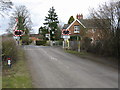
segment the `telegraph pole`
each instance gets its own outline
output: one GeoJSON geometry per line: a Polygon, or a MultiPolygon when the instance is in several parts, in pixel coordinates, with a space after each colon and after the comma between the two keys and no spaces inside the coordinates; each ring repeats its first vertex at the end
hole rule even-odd
{"type": "Polygon", "coordinates": [[[62,30],[62,34],[64,39],[63,44],[63,48],[68,48],[69,50],[70,46],[69,41],[71,32],[68,30],[62,30]]]}

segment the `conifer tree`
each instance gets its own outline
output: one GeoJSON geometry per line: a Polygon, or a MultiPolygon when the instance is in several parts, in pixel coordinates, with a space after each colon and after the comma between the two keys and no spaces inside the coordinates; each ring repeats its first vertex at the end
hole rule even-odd
{"type": "Polygon", "coordinates": [[[73,16],[71,16],[68,21],[68,24],[70,24],[75,20],[73,16]]]}
{"type": "Polygon", "coordinates": [[[54,7],[50,8],[50,10],[48,12],[48,16],[45,17],[45,21],[47,21],[43,24],[45,25],[46,25],[46,26],[49,30],[50,34],[50,38],[51,40],[55,40],[56,37],[55,36],[56,33],[55,33],[58,29],[58,25],[59,21],[58,20],[58,16],[55,11],[54,7]]]}

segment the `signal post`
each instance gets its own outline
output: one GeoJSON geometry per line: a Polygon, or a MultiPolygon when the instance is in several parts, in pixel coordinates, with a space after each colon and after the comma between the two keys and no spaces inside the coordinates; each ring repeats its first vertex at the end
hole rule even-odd
{"type": "Polygon", "coordinates": [[[71,32],[68,30],[62,30],[63,40],[64,38],[63,44],[63,48],[69,49],[70,48],[70,44],[69,41],[71,32]]]}
{"type": "Polygon", "coordinates": [[[24,35],[24,34],[23,30],[14,30],[14,36],[16,36],[17,44],[20,45],[20,37],[24,35]]]}
{"type": "Polygon", "coordinates": [[[18,21],[17,17],[16,20],[16,22],[14,26],[13,27],[13,33],[16,38],[17,44],[20,45],[20,37],[24,35],[24,31],[22,30],[18,30],[18,25],[17,27],[18,21]]]}

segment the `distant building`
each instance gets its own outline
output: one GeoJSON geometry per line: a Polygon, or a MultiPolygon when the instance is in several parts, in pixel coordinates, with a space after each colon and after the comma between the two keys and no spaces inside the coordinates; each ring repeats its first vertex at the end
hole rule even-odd
{"type": "Polygon", "coordinates": [[[39,38],[43,36],[39,34],[30,34],[29,39],[31,39],[33,41],[33,45],[34,43],[35,45],[37,40],[43,40],[39,38]]]}

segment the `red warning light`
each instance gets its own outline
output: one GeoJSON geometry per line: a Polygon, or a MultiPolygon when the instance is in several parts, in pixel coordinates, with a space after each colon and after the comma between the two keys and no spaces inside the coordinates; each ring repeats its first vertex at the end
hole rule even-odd
{"type": "Polygon", "coordinates": [[[23,30],[15,30],[14,33],[15,36],[23,36],[24,33],[23,30]]]}

